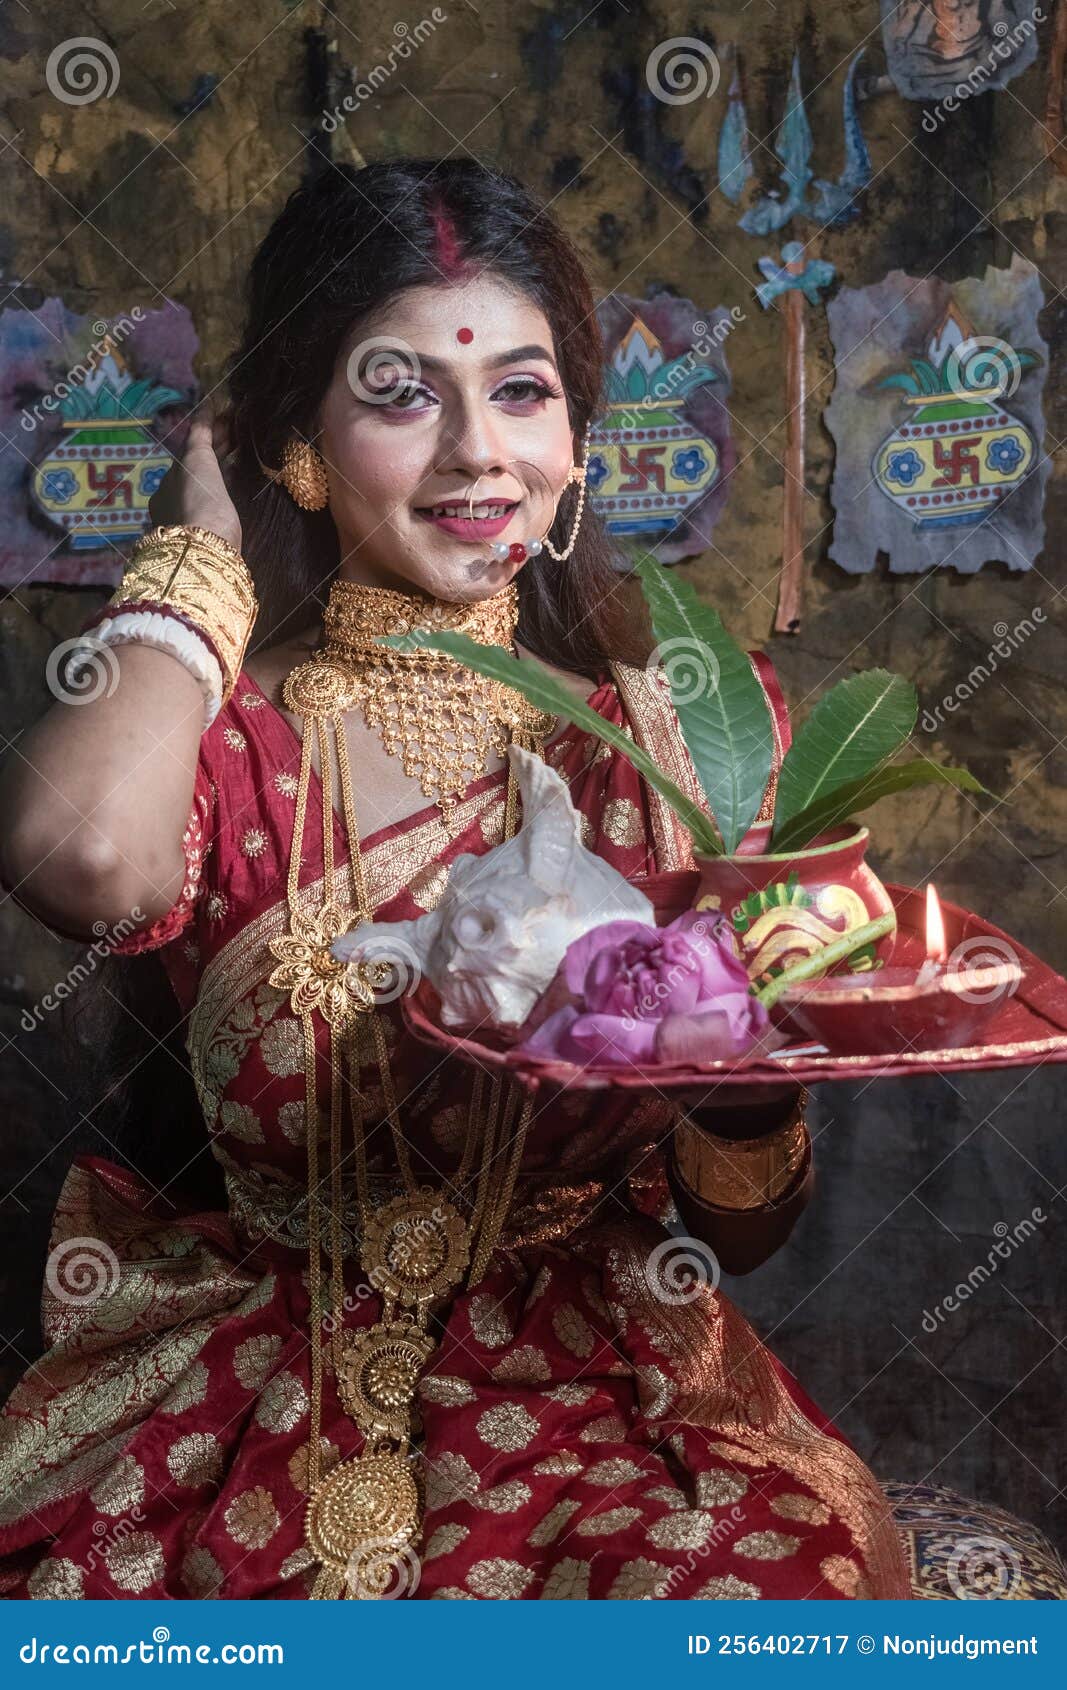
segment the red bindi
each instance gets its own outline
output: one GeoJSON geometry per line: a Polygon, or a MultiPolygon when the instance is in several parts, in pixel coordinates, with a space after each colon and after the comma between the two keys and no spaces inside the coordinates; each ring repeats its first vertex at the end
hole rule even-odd
{"type": "Polygon", "coordinates": [[[456,337],[459,342],[465,344],[469,344],[473,339],[473,330],[468,327],[461,327],[457,332],[456,337]]]}

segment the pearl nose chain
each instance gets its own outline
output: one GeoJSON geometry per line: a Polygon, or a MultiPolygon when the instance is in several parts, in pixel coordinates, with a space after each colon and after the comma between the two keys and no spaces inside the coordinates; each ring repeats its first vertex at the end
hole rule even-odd
{"type": "MultiPolygon", "coordinates": [[[[527,540],[507,542],[502,540],[497,540],[490,543],[490,548],[496,558],[522,563],[529,557],[538,555],[543,550],[543,542],[541,538],[533,537],[527,540]]],[[[474,493],[480,481],[485,477],[480,476],[471,487],[468,503],[468,518],[473,521],[474,493]]],[[[510,464],[518,460],[509,460],[510,464]]]]}
{"type": "MultiPolygon", "coordinates": [[[[566,486],[573,482],[578,485],[579,493],[570,537],[562,551],[557,551],[546,534],[523,541],[510,541],[498,540],[491,542],[491,550],[497,559],[521,563],[545,550],[557,561],[564,561],[572,555],[582,516],[586,496],[589,436],[589,425],[587,425],[583,437],[582,463],[573,466],[568,473],[566,486]]],[[[474,493],[483,476],[479,476],[472,486],[468,502],[468,516],[473,521],[474,493]]],[[[511,459],[508,464],[528,461],[511,459]]]]}

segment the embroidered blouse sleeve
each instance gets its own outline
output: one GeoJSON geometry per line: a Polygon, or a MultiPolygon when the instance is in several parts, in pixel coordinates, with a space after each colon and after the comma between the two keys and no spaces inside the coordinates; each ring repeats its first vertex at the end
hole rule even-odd
{"type": "Polygon", "coordinates": [[[178,936],[191,921],[201,891],[204,858],[212,846],[215,831],[216,801],[215,787],[201,752],[196,771],[193,800],[182,838],[186,872],[181,892],[171,909],[150,925],[109,941],[108,949],[118,955],[132,955],[159,948],[178,936]]]}

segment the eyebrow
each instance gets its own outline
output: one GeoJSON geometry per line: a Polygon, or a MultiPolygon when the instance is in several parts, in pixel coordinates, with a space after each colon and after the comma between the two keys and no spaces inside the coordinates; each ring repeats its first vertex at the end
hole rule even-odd
{"type": "MultiPolygon", "coordinates": [[[[487,368],[497,368],[531,358],[538,359],[554,364],[552,354],[540,344],[532,343],[497,354],[487,361],[487,368]]],[[[416,353],[414,355],[422,369],[441,371],[449,367],[447,360],[442,360],[416,353]]],[[[398,361],[402,361],[404,356],[398,349],[397,354],[398,361]]],[[[378,354],[378,362],[384,356],[388,356],[387,352],[378,354]]],[[[411,356],[411,348],[407,355],[411,356]]]]}

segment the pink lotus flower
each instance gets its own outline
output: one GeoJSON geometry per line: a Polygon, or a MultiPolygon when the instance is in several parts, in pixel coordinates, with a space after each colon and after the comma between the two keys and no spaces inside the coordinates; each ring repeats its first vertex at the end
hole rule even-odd
{"type": "Polygon", "coordinates": [[[525,1055],[556,1058],[584,1065],[595,1063],[641,1064],[666,1061],[713,1061],[741,1055],[771,1037],[768,1013],[751,991],[746,970],[735,949],[727,920],[720,914],[690,910],[663,928],[627,920],[607,922],[569,944],[556,979],[539,1008],[542,1018],[518,1049],[525,1055]]]}

